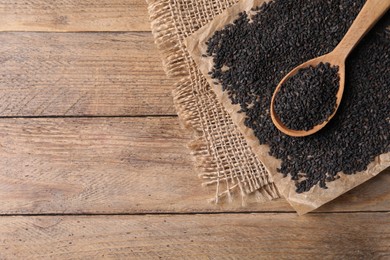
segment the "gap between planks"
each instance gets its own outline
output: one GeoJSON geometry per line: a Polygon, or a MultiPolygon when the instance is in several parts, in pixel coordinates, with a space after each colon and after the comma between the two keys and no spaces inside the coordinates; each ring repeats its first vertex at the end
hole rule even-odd
{"type": "MultiPolygon", "coordinates": [[[[293,210],[289,211],[227,211],[205,212],[200,211],[198,212],[165,212],[135,213],[59,213],[25,214],[0,214],[0,218],[3,217],[65,217],[92,216],[136,216],[180,216],[203,215],[227,215],[225,216],[234,215],[257,214],[292,214],[297,215],[296,211],[293,210]]],[[[304,216],[316,215],[327,214],[335,214],[333,215],[342,214],[361,214],[390,213],[390,210],[380,210],[376,211],[335,211],[327,212],[315,211],[305,214],[304,216]]]]}
{"type": "Polygon", "coordinates": [[[99,115],[71,115],[59,116],[55,115],[39,116],[0,116],[0,119],[52,119],[81,118],[177,118],[179,117],[175,114],[168,114],[164,115],[164,114],[159,115],[155,115],[151,114],[149,115],[145,114],[147,115],[113,115],[109,116],[99,115]]]}

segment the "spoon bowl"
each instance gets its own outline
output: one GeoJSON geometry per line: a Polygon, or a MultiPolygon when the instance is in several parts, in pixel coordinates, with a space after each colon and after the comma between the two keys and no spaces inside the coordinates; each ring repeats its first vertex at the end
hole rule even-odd
{"type": "Polygon", "coordinates": [[[271,107],[270,112],[272,120],[277,129],[290,136],[297,137],[302,137],[310,135],[315,133],[322,129],[335,115],[339,106],[341,102],[344,90],[345,80],[345,60],[339,57],[332,52],[322,56],[312,59],[303,63],[296,67],[292,70],[280,81],[273,94],[271,102],[271,107]],[[288,79],[292,77],[298,73],[300,69],[306,68],[311,66],[315,67],[321,63],[329,63],[333,66],[338,66],[339,83],[339,87],[336,96],[336,106],[332,114],[323,122],[315,126],[311,129],[307,131],[303,130],[297,130],[291,129],[284,125],[275,111],[274,106],[276,97],[282,86],[288,79]]]}
{"type": "Polygon", "coordinates": [[[335,115],[341,102],[344,91],[345,83],[345,61],[349,54],[365,35],[387,11],[390,7],[390,0],[367,0],[360,12],[343,38],[333,51],[329,53],[307,61],[296,67],[292,70],[280,81],[275,90],[272,97],[270,111],[272,121],[278,130],[290,136],[297,137],[302,137],[314,134],[326,126],[326,125],[335,115]],[[274,105],[276,96],[287,80],[298,73],[300,69],[306,68],[310,66],[315,67],[321,63],[328,63],[332,66],[338,66],[339,82],[339,88],[336,94],[336,106],[333,112],[326,120],[309,130],[296,130],[290,129],[284,125],[275,111],[274,105]]]}

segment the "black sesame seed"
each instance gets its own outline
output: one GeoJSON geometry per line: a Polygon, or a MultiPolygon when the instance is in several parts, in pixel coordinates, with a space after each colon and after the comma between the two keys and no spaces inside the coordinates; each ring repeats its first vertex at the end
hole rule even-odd
{"type": "Polygon", "coordinates": [[[367,165],[377,156],[390,150],[390,11],[364,38],[347,59],[345,91],[337,115],[319,132],[309,137],[295,138],[284,135],[275,128],[269,114],[271,98],[275,88],[281,79],[292,69],[303,62],[331,51],[343,37],[364,4],[364,0],[275,0],[253,9],[254,14],[241,13],[235,22],[216,32],[208,41],[207,55],[214,59],[214,67],[210,74],[230,97],[232,103],[240,105],[242,111],[246,116],[245,125],[253,130],[260,143],[269,145],[271,155],[282,160],[279,172],[285,176],[290,176],[296,183],[297,193],[306,192],[316,185],[326,189],[326,182],[337,180],[339,172],[351,174],[367,169],[367,165]]]}

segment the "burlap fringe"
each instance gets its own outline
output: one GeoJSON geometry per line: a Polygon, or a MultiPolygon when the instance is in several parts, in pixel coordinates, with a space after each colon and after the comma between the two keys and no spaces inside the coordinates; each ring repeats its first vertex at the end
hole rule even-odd
{"type": "Polygon", "coordinates": [[[197,108],[198,103],[193,92],[195,82],[188,78],[180,81],[175,85],[175,89],[173,90],[174,102],[176,109],[186,128],[193,131],[195,139],[191,141],[188,146],[192,152],[193,157],[195,160],[195,166],[203,172],[199,176],[203,181],[203,186],[216,185],[216,196],[208,201],[214,203],[219,203],[221,199],[225,199],[229,202],[232,202],[234,198],[234,191],[238,189],[242,205],[245,206],[250,193],[259,202],[264,202],[281,197],[276,188],[266,175],[261,174],[265,169],[253,174],[240,176],[220,167],[211,154],[213,149],[207,140],[204,132],[205,126],[201,119],[202,117],[197,108]]]}
{"type": "Polygon", "coordinates": [[[156,45],[161,52],[164,58],[163,65],[166,75],[173,78],[184,77],[189,75],[187,66],[186,65],[185,56],[183,52],[183,47],[178,36],[176,26],[171,14],[170,4],[170,0],[147,0],[152,29],[156,45]]]}
{"type": "Polygon", "coordinates": [[[208,201],[214,203],[219,203],[221,199],[225,199],[229,202],[232,202],[234,198],[234,190],[240,190],[239,196],[241,200],[242,206],[245,206],[248,198],[248,194],[252,194],[258,202],[263,202],[281,197],[276,188],[266,176],[266,179],[262,179],[263,176],[259,173],[256,177],[242,178],[242,176],[233,175],[228,171],[221,169],[211,154],[212,149],[203,132],[204,128],[199,112],[196,108],[198,104],[193,93],[193,82],[189,79],[184,79],[176,84],[173,92],[175,107],[186,128],[192,130],[194,134],[194,140],[191,141],[188,146],[192,152],[193,157],[195,160],[195,166],[203,172],[199,176],[203,181],[203,186],[216,185],[216,196],[208,201]]]}
{"type": "Polygon", "coordinates": [[[252,194],[258,202],[263,202],[281,197],[268,175],[264,176],[260,172],[264,173],[266,169],[260,169],[258,174],[244,175],[234,174],[218,165],[211,152],[210,143],[204,132],[205,126],[201,119],[202,116],[197,108],[198,102],[194,88],[194,84],[199,84],[196,73],[199,73],[191,61],[183,43],[183,39],[179,37],[177,26],[174,21],[171,8],[172,4],[172,0],[147,0],[149,7],[149,11],[152,27],[152,31],[157,46],[164,58],[163,63],[166,74],[170,77],[178,79],[173,91],[174,103],[179,116],[187,129],[191,130],[194,134],[193,140],[188,145],[195,160],[195,164],[203,173],[198,176],[203,180],[203,186],[216,185],[216,196],[208,201],[214,203],[218,203],[223,199],[229,202],[233,201],[235,193],[240,195],[242,206],[246,205],[248,194],[252,194]],[[239,193],[233,192],[238,189],[239,193]]]}

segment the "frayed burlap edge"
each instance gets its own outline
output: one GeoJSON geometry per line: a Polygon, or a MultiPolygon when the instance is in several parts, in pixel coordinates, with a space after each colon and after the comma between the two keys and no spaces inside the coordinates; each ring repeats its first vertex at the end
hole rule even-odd
{"type": "MultiPolygon", "coordinates": [[[[279,197],[276,189],[263,165],[255,158],[251,157],[253,154],[246,154],[238,149],[235,153],[231,153],[230,157],[235,155],[235,158],[228,158],[228,155],[215,154],[215,144],[221,142],[238,144],[250,150],[245,141],[237,137],[236,133],[235,125],[231,125],[232,129],[231,133],[219,134],[221,133],[213,134],[212,129],[215,127],[215,123],[211,123],[206,121],[196,108],[200,105],[208,106],[204,100],[194,98],[192,87],[197,84],[188,79],[185,79],[175,85],[174,96],[177,111],[187,128],[192,130],[195,134],[194,139],[189,145],[195,160],[197,167],[203,172],[199,175],[203,180],[203,186],[216,185],[216,196],[209,201],[218,203],[221,198],[226,198],[231,201],[236,190],[239,190],[243,205],[244,205],[248,194],[253,193],[258,201],[262,201],[271,200],[279,197]]],[[[219,112],[217,116],[221,118],[225,116],[223,112],[219,112]]],[[[207,85],[204,81],[201,85],[207,85]]]]}
{"type": "Polygon", "coordinates": [[[184,39],[224,10],[234,4],[237,0],[202,0],[198,2],[187,0],[147,0],[153,33],[157,47],[162,53],[165,72],[170,77],[178,80],[173,89],[174,103],[179,116],[185,127],[193,132],[194,137],[189,146],[194,156],[196,166],[203,172],[199,175],[203,180],[203,186],[216,185],[216,196],[209,201],[217,203],[225,199],[232,201],[237,194],[241,199],[243,207],[249,194],[255,196],[256,200],[262,202],[278,198],[279,194],[264,166],[253,153],[244,138],[220,103],[218,103],[217,98],[191,58],[184,45],[184,39]]]}

